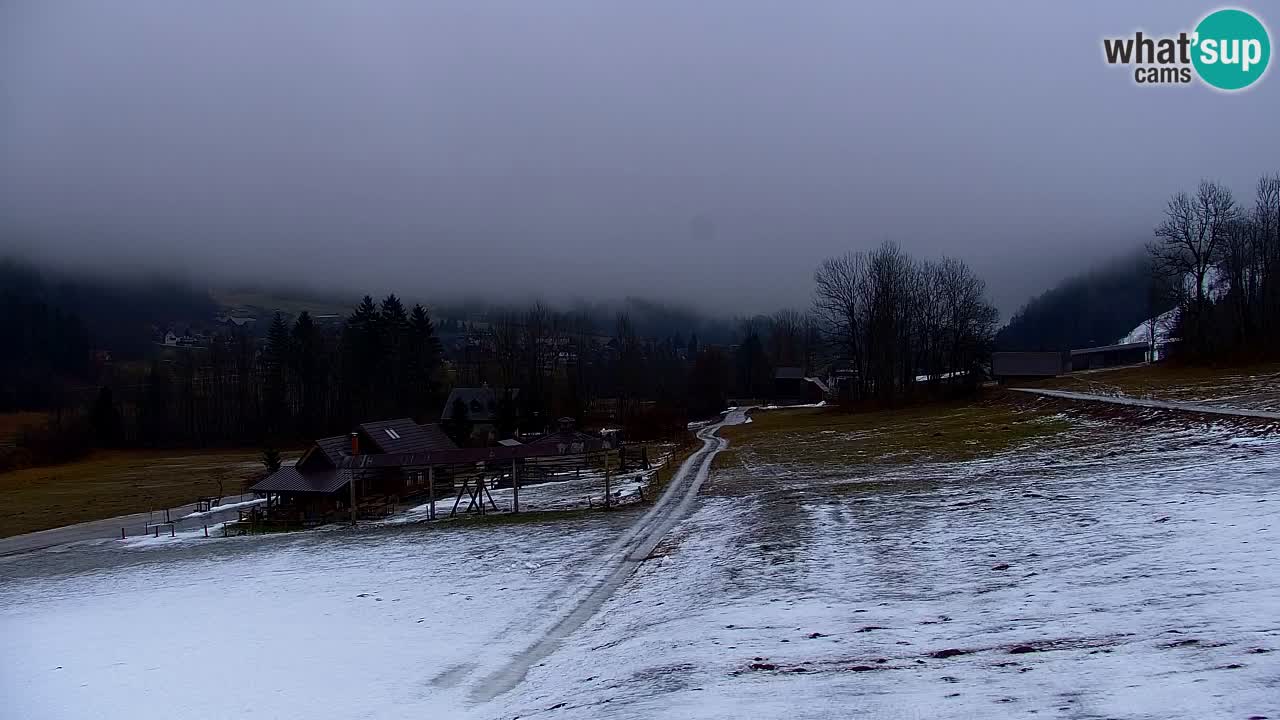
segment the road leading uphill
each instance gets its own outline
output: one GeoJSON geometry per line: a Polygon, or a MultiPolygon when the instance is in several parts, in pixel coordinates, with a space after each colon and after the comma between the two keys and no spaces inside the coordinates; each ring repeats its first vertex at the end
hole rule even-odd
{"type": "Polygon", "coordinates": [[[470,694],[473,701],[486,702],[518,686],[531,668],[555,651],[565,639],[590,619],[631,574],[653,551],[667,533],[689,513],[701,487],[707,478],[713,457],[728,445],[728,441],[716,434],[721,427],[745,423],[747,409],[734,409],[729,411],[721,422],[701,428],[696,435],[704,445],[683,463],[653,507],[608,548],[601,564],[566,605],[566,610],[549,625],[539,639],[481,682],[470,694]]]}

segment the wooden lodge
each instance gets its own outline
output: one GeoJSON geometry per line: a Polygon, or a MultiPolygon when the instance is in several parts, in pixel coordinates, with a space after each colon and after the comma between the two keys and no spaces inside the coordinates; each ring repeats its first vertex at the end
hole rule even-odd
{"type": "Polygon", "coordinates": [[[367,502],[377,499],[387,503],[425,493],[427,489],[416,475],[411,476],[393,467],[383,468],[377,472],[355,473],[343,465],[346,459],[356,455],[425,452],[458,449],[452,440],[435,424],[418,424],[409,417],[390,420],[364,423],[348,436],[336,436],[318,439],[300,458],[295,465],[282,468],[249,489],[270,498],[271,514],[278,519],[294,521],[305,525],[323,522],[336,513],[350,511],[353,478],[357,484],[353,495],[367,502]]]}
{"type": "Polygon", "coordinates": [[[561,419],[559,430],[522,442],[486,447],[459,448],[437,424],[419,424],[408,418],[363,423],[349,435],[318,439],[293,466],[283,467],[249,489],[269,499],[265,513],[271,522],[297,526],[309,526],[333,521],[352,514],[353,503],[359,513],[393,507],[407,500],[432,501],[457,489],[514,486],[516,510],[520,483],[532,484],[546,478],[541,470],[546,463],[575,462],[584,466],[598,461],[602,453],[615,449],[611,440],[575,430],[571,419],[561,419]]]}

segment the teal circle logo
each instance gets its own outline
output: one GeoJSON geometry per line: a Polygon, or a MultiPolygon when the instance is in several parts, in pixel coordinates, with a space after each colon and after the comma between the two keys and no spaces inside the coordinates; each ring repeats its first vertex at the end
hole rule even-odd
{"type": "Polygon", "coordinates": [[[1270,56],[1270,40],[1265,26],[1250,13],[1236,9],[1222,9],[1209,14],[1196,26],[1192,61],[1200,78],[1207,84],[1220,90],[1233,91],[1248,87],[1262,77],[1266,70],[1270,56]]]}

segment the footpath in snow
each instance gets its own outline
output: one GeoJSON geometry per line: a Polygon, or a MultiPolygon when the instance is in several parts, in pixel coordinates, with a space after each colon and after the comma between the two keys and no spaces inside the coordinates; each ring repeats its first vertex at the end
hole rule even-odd
{"type": "Polygon", "coordinates": [[[1151,399],[1100,395],[1068,391],[1028,388],[1010,388],[1016,391],[1050,397],[1088,402],[1096,402],[1128,406],[1172,410],[1205,414],[1275,420],[1280,420],[1280,412],[1223,407],[1199,403],[1155,400],[1151,399]]]}

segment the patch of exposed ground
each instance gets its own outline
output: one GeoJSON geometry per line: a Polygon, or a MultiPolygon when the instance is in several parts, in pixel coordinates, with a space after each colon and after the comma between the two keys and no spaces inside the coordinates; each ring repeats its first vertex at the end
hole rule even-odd
{"type": "MultiPolygon", "coordinates": [[[[937,405],[922,405],[881,411],[847,411],[837,407],[753,411],[752,423],[724,429],[731,446],[749,446],[756,458],[780,462],[798,461],[903,464],[924,461],[962,460],[988,456],[1056,434],[1066,427],[1057,406],[997,390],[978,402],[937,405]]],[[[732,457],[721,459],[722,463],[734,462],[732,457]]]]}
{"type": "Polygon", "coordinates": [[[1280,442],[1266,423],[1032,398],[1026,402],[997,392],[978,404],[847,415],[823,410],[756,412],[752,424],[730,430],[731,444],[703,489],[701,506],[564,650],[531,673],[523,696],[491,717],[557,708],[552,717],[952,717],[1031,716],[1173,718],[1273,716],[1273,680],[1280,667],[1280,629],[1274,622],[1280,588],[1271,567],[1280,557],[1273,504],[1280,501],[1280,442]],[[675,667],[682,670],[662,684],[639,680],[675,667]],[[1010,439],[992,432],[1008,424],[1010,439]]]}
{"type": "Polygon", "coordinates": [[[11,413],[0,413],[0,446],[12,443],[22,428],[28,426],[41,427],[47,420],[47,414],[38,412],[15,412],[11,413]]]}
{"type": "Polygon", "coordinates": [[[240,494],[244,480],[263,473],[257,450],[226,451],[99,451],[84,460],[60,465],[22,469],[0,474],[0,538],[93,520],[187,504],[202,496],[218,494],[220,481],[224,494],[240,494]]]}

